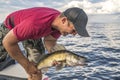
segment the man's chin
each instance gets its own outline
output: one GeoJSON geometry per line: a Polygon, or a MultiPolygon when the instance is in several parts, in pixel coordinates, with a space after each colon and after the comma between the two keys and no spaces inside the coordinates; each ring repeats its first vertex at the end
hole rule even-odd
{"type": "Polygon", "coordinates": [[[62,36],[67,36],[69,34],[67,33],[61,33],[62,36]]]}
{"type": "Polygon", "coordinates": [[[69,34],[62,34],[63,36],[67,36],[69,34]]]}

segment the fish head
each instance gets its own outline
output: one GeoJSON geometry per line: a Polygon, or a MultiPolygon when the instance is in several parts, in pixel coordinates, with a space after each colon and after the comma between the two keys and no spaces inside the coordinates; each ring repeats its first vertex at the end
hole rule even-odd
{"type": "Polygon", "coordinates": [[[66,59],[66,62],[68,66],[82,66],[86,65],[87,59],[85,57],[74,54],[69,54],[66,59]]]}
{"type": "Polygon", "coordinates": [[[82,66],[87,65],[87,58],[82,56],[79,56],[77,62],[77,64],[82,66]]]}

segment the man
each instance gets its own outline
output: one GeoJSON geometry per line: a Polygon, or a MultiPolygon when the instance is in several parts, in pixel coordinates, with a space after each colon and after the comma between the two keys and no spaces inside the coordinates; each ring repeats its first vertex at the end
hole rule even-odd
{"type": "MultiPolygon", "coordinates": [[[[36,50],[40,52],[36,52],[38,53],[44,53],[44,50],[41,38],[44,37],[44,42],[45,48],[49,51],[47,52],[51,52],[51,50],[56,44],[57,39],[61,36],[59,35],[67,36],[65,35],[71,34],[76,35],[77,33],[82,36],[87,37],[89,37],[89,35],[86,29],[86,25],[88,20],[88,18],[85,12],[81,9],[76,7],[70,8],[61,13],[62,12],[57,11],[57,10],[45,7],[34,7],[36,8],[32,8],[20,10],[13,13],[9,15],[8,16],[4,22],[1,27],[5,30],[5,29],[8,30],[6,34],[4,34],[5,37],[3,38],[2,43],[4,47],[11,57],[19,62],[28,74],[30,76],[29,79],[34,80],[41,80],[41,72],[38,70],[37,70],[36,66],[25,57],[20,50],[18,44],[19,41],[25,41],[24,44],[26,49],[38,49],[36,50]]],[[[1,50],[2,52],[4,51],[5,53],[5,50],[1,50]]],[[[28,52],[29,54],[29,51],[28,52]]]]}

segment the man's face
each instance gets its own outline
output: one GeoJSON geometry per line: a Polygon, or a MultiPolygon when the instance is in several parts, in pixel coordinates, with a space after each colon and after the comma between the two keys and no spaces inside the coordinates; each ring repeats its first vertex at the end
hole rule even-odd
{"type": "Polygon", "coordinates": [[[63,18],[62,21],[62,23],[60,27],[61,27],[60,30],[59,30],[62,35],[65,36],[69,34],[76,35],[77,33],[72,22],[70,22],[67,18],[63,18]]]}

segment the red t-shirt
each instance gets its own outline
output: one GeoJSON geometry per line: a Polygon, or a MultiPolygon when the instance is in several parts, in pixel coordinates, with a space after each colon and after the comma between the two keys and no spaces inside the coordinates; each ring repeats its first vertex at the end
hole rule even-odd
{"type": "Polygon", "coordinates": [[[45,36],[50,35],[51,35],[57,39],[61,35],[59,31],[55,30],[54,31],[51,27],[51,24],[56,17],[60,14],[60,12],[54,9],[43,7],[35,7],[33,8],[25,9],[17,11],[7,16],[7,17],[4,23],[6,26],[6,27],[10,29],[10,30],[13,29],[14,34],[15,34],[18,40],[23,41],[21,40],[32,39],[38,39],[45,36]],[[9,23],[9,21],[12,16],[12,24],[14,24],[14,26],[9,23]]]}

